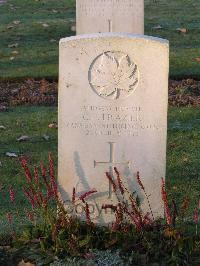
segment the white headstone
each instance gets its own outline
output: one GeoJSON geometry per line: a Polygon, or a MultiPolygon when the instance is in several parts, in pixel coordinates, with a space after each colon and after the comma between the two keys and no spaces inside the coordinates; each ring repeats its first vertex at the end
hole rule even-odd
{"type": "MultiPolygon", "coordinates": [[[[101,208],[102,204],[115,203],[116,199],[110,189],[108,180],[105,176],[106,171],[112,171],[115,165],[120,172],[123,180],[131,191],[140,190],[135,182],[136,172],[140,171],[155,217],[163,215],[162,203],[160,190],[161,178],[165,176],[167,124],[168,80],[168,41],[152,37],[122,34],[105,34],[84,35],[62,39],[60,43],[59,110],[59,183],[63,200],[68,204],[75,186],[78,196],[94,188],[98,191],[89,201],[92,215],[96,222],[102,223],[110,221],[111,217],[104,214],[101,208]]],[[[148,204],[142,193],[138,192],[141,197],[142,208],[148,212],[148,204]]],[[[81,213],[81,206],[79,206],[77,213],[81,213]]]]}
{"type": "Polygon", "coordinates": [[[76,0],[76,25],[77,35],[82,34],[94,33],[111,32],[122,32],[138,34],[144,34],[144,0],[83,0],[76,0]]]}

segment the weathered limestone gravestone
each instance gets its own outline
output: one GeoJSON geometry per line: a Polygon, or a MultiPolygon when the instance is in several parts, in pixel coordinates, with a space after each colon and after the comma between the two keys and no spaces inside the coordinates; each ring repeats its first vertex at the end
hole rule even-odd
{"type": "MultiPolygon", "coordinates": [[[[130,191],[134,191],[138,188],[135,181],[136,172],[140,171],[155,216],[164,216],[160,191],[161,177],[165,176],[167,120],[168,70],[168,41],[152,37],[123,34],[113,34],[106,33],[102,34],[85,35],[61,39],[60,44],[59,111],[59,182],[62,198],[69,205],[74,186],[79,195],[94,188],[99,191],[89,199],[91,215],[95,221],[100,223],[109,222],[112,215],[105,215],[101,208],[102,204],[115,203],[116,200],[105,176],[106,171],[113,172],[113,166],[117,167],[130,191]]],[[[148,210],[147,202],[141,194],[142,209],[148,210]]],[[[81,213],[80,206],[77,212],[81,213]]]]}
{"type": "Polygon", "coordinates": [[[144,34],[144,0],[83,0],[76,0],[76,24],[77,34],[99,33],[106,32],[122,32],[138,34],[144,34]]]}

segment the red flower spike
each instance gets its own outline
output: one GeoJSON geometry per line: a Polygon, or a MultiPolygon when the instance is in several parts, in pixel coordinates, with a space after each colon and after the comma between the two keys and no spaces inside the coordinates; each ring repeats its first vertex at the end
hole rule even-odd
{"type": "Polygon", "coordinates": [[[49,171],[50,177],[54,178],[54,170],[52,156],[50,152],[48,155],[49,167],[49,171]]]}
{"type": "Polygon", "coordinates": [[[114,192],[116,192],[117,188],[117,187],[114,181],[111,176],[108,172],[106,172],[106,176],[112,185],[113,187],[114,192]]]}
{"type": "Polygon", "coordinates": [[[20,162],[21,162],[21,165],[24,170],[25,174],[26,177],[28,182],[31,182],[32,181],[32,177],[29,169],[27,165],[27,162],[25,158],[22,158],[20,162]]]}
{"type": "Polygon", "coordinates": [[[127,210],[129,209],[125,209],[125,212],[129,217],[133,224],[134,224],[137,231],[141,231],[142,227],[142,220],[140,216],[136,214],[132,213],[129,213],[131,212],[127,210]]]}
{"type": "Polygon", "coordinates": [[[49,164],[49,171],[51,186],[53,192],[55,197],[57,197],[58,192],[57,191],[57,184],[54,174],[54,170],[52,156],[50,152],[48,156],[49,164]]]}
{"type": "Polygon", "coordinates": [[[55,180],[51,178],[51,185],[52,191],[54,196],[57,197],[58,193],[57,186],[57,184],[55,180]]]}
{"type": "Polygon", "coordinates": [[[142,190],[145,191],[145,189],[142,182],[140,178],[140,175],[138,171],[137,174],[137,181],[142,190]]]}
{"type": "Polygon", "coordinates": [[[32,222],[34,220],[33,213],[29,211],[28,210],[26,214],[28,219],[28,220],[32,222]]]}
{"type": "Polygon", "coordinates": [[[119,172],[115,166],[114,169],[114,170],[116,174],[118,183],[118,186],[121,193],[123,195],[125,191],[124,190],[121,178],[119,172]]]}
{"type": "Polygon", "coordinates": [[[133,198],[130,196],[129,198],[131,202],[131,206],[134,214],[135,214],[135,217],[136,215],[142,224],[142,216],[138,209],[137,210],[136,204],[133,198]]]}
{"type": "MultiPolygon", "coordinates": [[[[41,175],[43,179],[47,189],[47,191],[49,191],[51,190],[50,185],[47,180],[46,175],[46,171],[44,166],[42,162],[40,162],[40,165],[41,175]]],[[[50,192],[46,192],[48,193],[50,192]]]]}
{"type": "Polygon", "coordinates": [[[148,213],[144,216],[143,221],[143,222],[145,225],[149,225],[152,224],[152,221],[150,217],[149,218],[150,213],[148,213]]]}
{"type": "Polygon", "coordinates": [[[162,185],[161,190],[162,198],[164,205],[164,210],[167,224],[170,225],[171,225],[172,221],[172,220],[169,208],[167,202],[167,198],[165,190],[165,182],[163,177],[162,180],[162,185]]]}
{"type": "Polygon", "coordinates": [[[9,189],[9,194],[11,203],[13,203],[15,200],[14,191],[11,185],[9,189]]]}
{"type": "Polygon", "coordinates": [[[123,208],[121,203],[118,204],[117,213],[117,219],[120,224],[123,220],[123,208]]]}
{"type": "Polygon", "coordinates": [[[46,176],[46,171],[44,166],[42,162],[40,164],[40,168],[41,174],[43,178],[46,176]]]}
{"type": "Polygon", "coordinates": [[[75,204],[76,193],[75,188],[74,186],[73,188],[72,199],[72,203],[75,204]]]}
{"type": "Polygon", "coordinates": [[[137,181],[141,189],[143,190],[147,200],[148,204],[152,217],[153,221],[154,220],[154,216],[153,213],[149,199],[149,197],[146,192],[145,188],[141,180],[139,172],[137,172],[137,181]]]}
{"type": "Polygon", "coordinates": [[[131,201],[131,206],[134,212],[137,212],[138,211],[136,205],[136,203],[132,197],[133,196],[129,196],[129,200],[131,201]]]}
{"type": "Polygon", "coordinates": [[[199,218],[198,209],[196,208],[193,213],[193,222],[196,224],[198,224],[199,218]]]}
{"type": "Polygon", "coordinates": [[[38,198],[39,195],[35,194],[34,194],[33,198],[35,203],[40,207],[41,207],[41,204],[38,198]]]}
{"type": "Polygon", "coordinates": [[[81,195],[79,198],[81,200],[84,202],[85,202],[85,198],[89,197],[91,194],[92,196],[92,194],[97,192],[98,191],[94,189],[92,190],[87,192],[81,195]]]}
{"type": "Polygon", "coordinates": [[[47,201],[44,197],[41,192],[38,192],[38,195],[43,205],[46,205],[47,203],[47,201]]]}
{"type": "Polygon", "coordinates": [[[48,188],[47,189],[46,196],[47,200],[51,198],[53,195],[52,189],[50,187],[48,188]]]}
{"type": "Polygon", "coordinates": [[[38,167],[34,166],[34,178],[37,185],[39,182],[39,178],[37,168],[38,167]]]}
{"type": "Polygon", "coordinates": [[[87,224],[91,224],[91,219],[90,214],[89,207],[88,203],[86,203],[85,208],[86,220],[87,224]]]}
{"type": "Polygon", "coordinates": [[[34,199],[33,198],[28,191],[24,188],[23,187],[23,192],[26,197],[29,201],[33,209],[35,206],[34,199]]]}

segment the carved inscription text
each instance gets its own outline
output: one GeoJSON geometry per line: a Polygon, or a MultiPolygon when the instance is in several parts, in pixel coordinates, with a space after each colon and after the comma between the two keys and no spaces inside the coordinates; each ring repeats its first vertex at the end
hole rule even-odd
{"type": "Polygon", "coordinates": [[[106,136],[117,137],[122,136],[131,137],[135,137],[139,136],[142,131],[147,130],[159,130],[162,126],[158,124],[152,124],[145,122],[145,116],[141,107],[139,106],[124,107],[122,106],[81,106],[81,112],[79,116],[76,121],[68,121],[70,120],[64,122],[66,127],[72,129],[80,131],[83,135],[88,136],[106,136]]]}

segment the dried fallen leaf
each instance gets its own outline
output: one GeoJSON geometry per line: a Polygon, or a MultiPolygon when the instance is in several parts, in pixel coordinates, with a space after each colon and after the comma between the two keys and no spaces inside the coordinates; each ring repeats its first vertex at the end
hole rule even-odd
{"type": "Polygon", "coordinates": [[[18,139],[17,137],[17,141],[21,142],[24,141],[28,141],[30,139],[29,136],[25,135],[20,136],[18,139]]]}
{"type": "Polygon", "coordinates": [[[200,62],[200,57],[196,58],[193,59],[197,62],[200,62]]]}
{"type": "Polygon", "coordinates": [[[6,111],[7,109],[7,107],[3,105],[0,104],[0,112],[6,111]]]}
{"type": "Polygon", "coordinates": [[[8,48],[16,48],[20,45],[17,43],[12,44],[8,45],[8,48]]]}
{"type": "Polygon", "coordinates": [[[16,57],[10,57],[10,59],[12,62],[15,58],[16,57]]]}
{"type": "Polygon", "coordinates": [[[50,42],[57,42],[57,40],[53,39],[51,39],[50,42]]]}
{"type": "Polygon", "coordinates": [[[18,266],[35,266],[35,264],[33,264],[30,262],[25,262],[22,258],[22,261],[18,263],[18,266]]]}
{"type": "Polygon", "coordinates": [[[6,156],[11,157],[18,157],[18,155],[16,153],[12,152],[6,152],[6,156]]]}
{"type": "Polygon", "coordinates": [[[189,160],[189,158],[187,157],[183,157],[182,161],[183,159],[183,162],[188,162],[189,160]]]}
{"type": "Polygon", "coordinates": [[[58,128],[58,126],[56,122],[54,122],[50,124],[47,126],[50,128],[58,128]]]}
{"type": "Polygon", "coordinates": [[[12,51],[11,54],[15,55],[19,54],[19,52],[15,50],[16,51],[12,51]]]}
{"type": "Polygon", "coordinates": [[[15,27],[13,25],[9,25],[8,24],[7,29],[13,29],[15,27]]]}
{"type": "Polygon", "coordinates": [[[58,13],[58,10],[53,9],[52,12],[54,13],[58,13]]]}
{"type": "Polygon", "coordinates": [[[5,126],[1,125],[0,126],[0,131],[1,129],[4,130],[7,128],[5,126]]]}
{"type": "Polygon", "coordinates": [[[15,89],[11,90],[11,94],[14,95],[18,93],[19,91],[18,87],[17,89],[15,89]]]}
{"type": "Polygon", "coordinates": [[[44,140],[48,141],[50,138],[51,137],[47,135],[45,134],[44,133],[43,138],[44,140]]]}
{"type": "Polygon", "coordinates": [[[51,43],[56,42],[58,41],[54,39],[51,39],[50,41],[51,43]]]}
{"type": "Polygon", "coordinates": [[[16,25],[18,25],[22,22],[18,20],[11,22],[16,25]]]}
{"type": "Polygon", "coordinates": [[[76,26],[74,25],[72,26],[71,27],[71,31],[75,32],[76,30],[76,26]]]}
{"type": "Polygon", "coordinates": [[[187,29],[185,28],[178,28],[175,30],[181,33],[186,33],[187,31],[187,29]]]}
{"type": "Polygon", "coordinates": [[[170,148],[174,148],[178,146],[177,145],[176,143],[173,143],[169,144],[169,146],[170,148]]]}
{"type": "Polygon", "coordinates": [[[160,30],[164,28],[160,25],[157,25],[151,28],[154,30],[160,30]]]}
{"type": "Polygon", "coordinates": [[[43,23],[42,26],[46,28],[47,27],[48,27],[50,26],[46,23],[43,23]]]}

